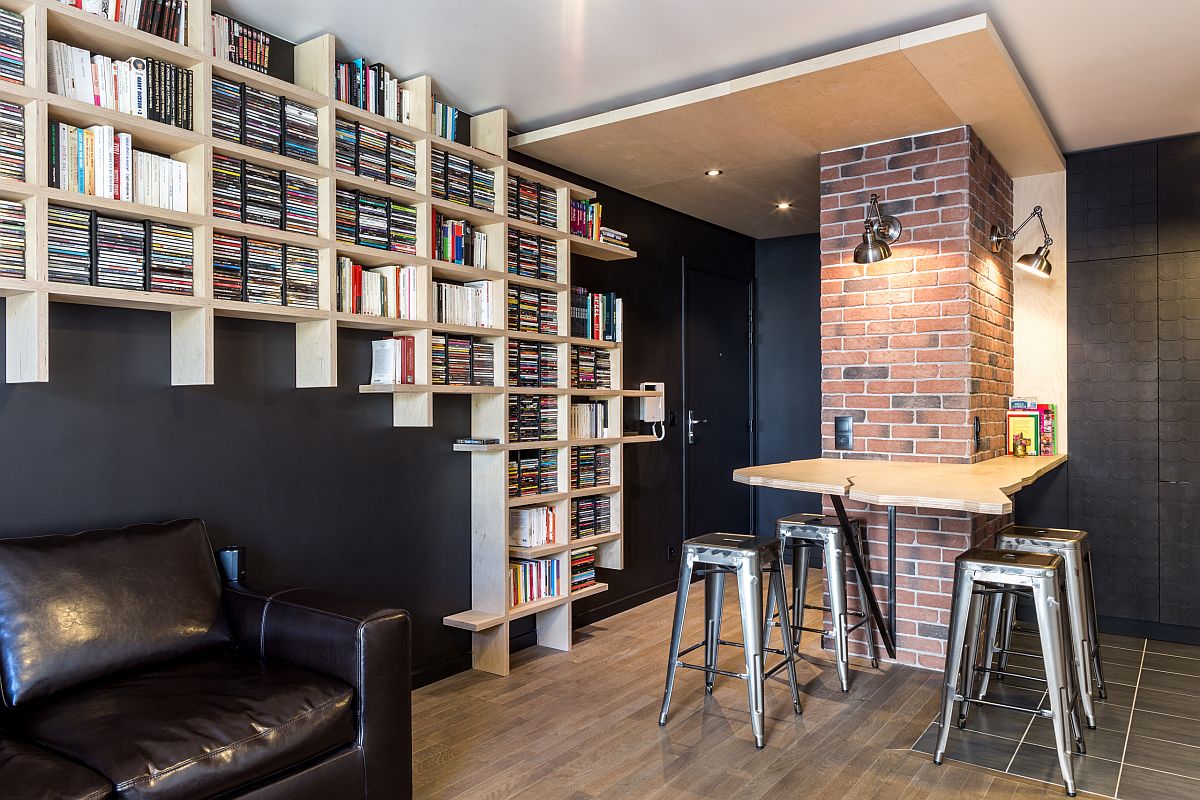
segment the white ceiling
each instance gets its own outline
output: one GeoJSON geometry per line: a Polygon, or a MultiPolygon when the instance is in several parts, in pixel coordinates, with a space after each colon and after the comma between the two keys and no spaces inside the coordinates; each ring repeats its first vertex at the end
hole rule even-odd
{"type": "Polygon", "coordinates": [[[1065,152],[1200,130],[1200,51],[1194,36],[1200,25],[1200,0],[731,0],[339,0],[233,0],[222,5],[244,21],[296,41],[325,32],[335,32],[344,54],[380,60],[402,77],[430,73],[446,97],[471,113],[507,106],[515,130],[526,131],[733,78],[978,13],[987,12],[1065,152]]]}

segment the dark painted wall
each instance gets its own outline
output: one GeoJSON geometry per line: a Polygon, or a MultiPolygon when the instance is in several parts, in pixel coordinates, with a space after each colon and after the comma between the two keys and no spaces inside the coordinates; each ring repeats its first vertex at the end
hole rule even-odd
{"type": "Polygon", "coordinates": [[[1194,512],[1200,500],[1200,278],[1200,135],[1068,155],[1068,386],[1071,409],[1071,459],[1068,483],[1070,525],[1093,533],[1099,608],[1110,630],[1200,642],[1200,529],[1194,512]]]}
{"type": "MultiPolygon", "coordinates": [[[[215,543],[248,545],[250,571],[263,578],[327,589],[407,608],[414,615],[414,663],[419,683],[469,666],[470,634],[443,627],[441,617],[470,607],[469,455],[451,453],[450,440],[470,432],[469,398],[437,397],[434,429],[393,429],[389,398],[360,396],[356,386],[368,379],[371,334],[344,330],[339,341],[339,388],[294,389],[294,330],[291,326],[218,318],[214,387],[169,387],[169,319],[161,314],[55,304],[51,308],[51,382],[43,385],[0,385],[0,536],[25,535],[195,515],[207,520],[215,543]]],[[[608,222],[629,232],[640,258],[611,264],[576,261],[575,280],[596,290],[614,290],[625,298],[626,381],[666,380],[668,410],[680,414],[680,263],[686,255],[746,276],[754,272],[754,244],[750,239],[599,186],[608,222]]],[[[578,605],[577,621],[593,620],[667,590],[678,566],[666,560],[666,542],[679,540],[682,448],[678,427],[671,427],[664,443],[629,447],[625,458],[626,571],[605,574],[612,590],[578,605]]]]}
{"type": "MultiPolygon", "coordinates": [[[[766,464],[820,456],[820,238],[815,234],[756,241],[755,289],[756,433],[757,463],[766,464]]],[[[756,524],[760,533],[772,532],[778,517],[801,512],[820,512],[821,500],[817,495],[770,489],[757,489],[756,524]]]]}
{"type": "MultiPolygon", "coordinates": [[[[752,239],[681,214],[538,161],[513,155],[514,160],[596,189],[606,224],[627,232],[639,258],[633,260],[606,262],[576,257],[572,259],[572,282],[599,291],[614,291],[625,300],[624,385],[634,387],[641,381],[665,381],[668,423],[665,442],[625,447],[624,453],[625,509],[624,570],[604,573],[611,590],[575,605],[575,623],[592,622],[673,590],[678,576],[678,559],[667,560],[668,545],[677,545],[682,536],[683,426],[677,422],[687,414],[682,402],[682,262],[686,258],[715,270],[749,278],[755,274],[755,244],[752,239]]],[[[626,401],[626,420],[636,419],[637,403],[626,401]]],[[[731,319],[730,324],[742,326],[743,321],[731,319]]]]}

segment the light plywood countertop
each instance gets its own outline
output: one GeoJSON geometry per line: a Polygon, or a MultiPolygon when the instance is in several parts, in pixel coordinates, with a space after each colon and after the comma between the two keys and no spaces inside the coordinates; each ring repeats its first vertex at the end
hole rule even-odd
{"type": "Polygon", "coordinates": [[[955,510],[998,515],[1013,512],[1012,495],[1067,460],[1067,455],[1018,457],[1004,456],[973,464],[961,464],[822,458],[743,468],[733,471],[735,482],[757,486],[844,496],[850,499],[877,505],[955,510]]]}

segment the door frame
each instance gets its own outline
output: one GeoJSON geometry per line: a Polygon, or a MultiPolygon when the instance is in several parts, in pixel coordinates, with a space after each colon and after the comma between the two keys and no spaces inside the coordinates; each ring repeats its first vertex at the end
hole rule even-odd
{"type": "MultiPolygon", "coordinates": [[[[748,352],[748,368],[746,377],[748,394],[747,419],[749,423],[747,432],[751,464],[756,463],[757,453],[756,412],[757,408],[756,379],[757,364],[755,359],[754,326],[756,307],[756,282],[753,276],[748,277],[714,267],[684,255],[681,259],[681,294],[680,317],[681,367],[682,429],[680,438],[682,468],[682,533],[686,537],[689,530],[689,458],[686,425],[686,415],[689,408],[688,339],[688,277],[690,272],[706,273],[715,276],[745,282],[750,317],[746,320],[747,328],[746,345],[748,352]]],[[[749,495],[749,533],[756,533],[757,517],[757,492],[751,488],[749,495]]]]}

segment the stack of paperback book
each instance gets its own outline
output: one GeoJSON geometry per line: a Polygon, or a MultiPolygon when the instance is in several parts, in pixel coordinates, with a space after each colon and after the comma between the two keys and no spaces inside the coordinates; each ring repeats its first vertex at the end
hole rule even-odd
{"type": "Polygon", "coordinates": [[[435,211],[433,233],[433,258],[443,261],[486,269],[488,236],[485,232],[476,230],[468,221],[448,218],[435,211]]]}
{"type": "Polygon", "coordinates": [[[179,44],[187,44],[187,24],[188,0],[58,0],[63,3],[126,25],[179,44]]]}
{"type": "Polygon", "coordinates": [[[381,63],[369,64],[360,58],[349,62],[337,62],[335,66],[335,96],[337,100],[407,125],[412,125],[411,92],[401,86],[399,80],[393,77],[388,69],[381,63]]]}
{"type": "Polygon", "coordinates": [[[571,403],[569,424],[570,438],[592,439],[597,438],[607,438],[614,435],[609,423],[608,404],[602,401],[571,403]]]}
{"type": "Polygon", "coordinates": [[[418,319],[417,288],[418,280],[416,267],[391,265],[373,268],[366,268],[353,263],[351,259],[343,257],[337,263],[337,311],[342,312],[405,319],[418,319]]]}
{"type": "Polygon", "coordinates": [[[556,544],[557,538],[555,508],[547,506],[513,509],[509,510],[509,529],[510,543],[518,547],[530,548],[556,544]]]}
{"type": "Polygon", "coordinates": [[[628,249],[629,245],[627,234],[612,228],[601,226],[602,204],[585,200],[571,200],[570,232],[574,235],[628,249]]]}
{"type": "Polygon", "coordinates": [[[24,18],[21,14],[5,9],[0,9],[0,80],[18,84],[24,84],[24,18]]]}
{"type": "Polygon", "coordinates": [[[510,599],[512,607],[546,598],[561,596],[562,592],[559,574],[559,561],[555,559],[519,559],[515,558],[510,560],[510,583],[511,595],[510,599]]]}
{"type": "Polygon", "coordinates": [[[372,342],[372,367],[371,384],[415,384],[415,337],[408,335],[400,335],[372,342]]]}
{"type": "Polygon", "coordinates": [[[49,173],[51,187],[89,195],[143,204],[182,212],[187,210],[188,188],[187,164],[167,157],[134,149],[130,134],[116,132],[112,126],[99,125],[84,129],[54,121],[49,124],[49,173]]]}
{"type": "Polygon", "coordinates": [[[0,200],[0,276],[22,278],[26,277],[25,258],[25,206],[19,202],[0,200]]]}
{"type": "Polygon", "coordinates": [[[154,58],[134,57],[118,61],[103,55],[93,55],[87,50],[56,41],[48,41],[47,46],[47,75],[50,92],[82,102],[190,130],[193,126],[192,111],[192,71],[154,58]]]}
{"type": "Polygon", "coordinates": [[[434,282],[434,296],[437,322],[447,324],[474,327],[492,327],[493,311],[493,284],[489,281],[473,281],[462,284],[443,282],[434,282]]]}

